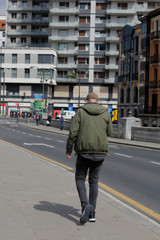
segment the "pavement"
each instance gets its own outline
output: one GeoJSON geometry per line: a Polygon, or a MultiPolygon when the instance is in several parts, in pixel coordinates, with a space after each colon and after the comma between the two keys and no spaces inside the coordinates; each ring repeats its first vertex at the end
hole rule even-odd
{"type": "MultiPolygon", "coordinates": [[[[115,199],[110,195],[100,190],[98,198],[96,214],[96,223],[91,223],[81,224],[79,221],[81,210],[78,196],[74,180],[74,173],[67,170],[54,164],[44,160],[43,157],[38,156],[0,140],[0,154],[1,152],[0,162],[0,240],[78,240],[95,240],[99,239],[104,240],[160,240],[160,224],[145,216],[137,211],[115,199]]],[[[58,129],[41,125],[37,126],[31,123],[24,123],[25,127],[35,128],[46,131],[52,131],[58,134],[63,134],[67,135],[68,131],[63,130],[62,132],[58,129]]]]}

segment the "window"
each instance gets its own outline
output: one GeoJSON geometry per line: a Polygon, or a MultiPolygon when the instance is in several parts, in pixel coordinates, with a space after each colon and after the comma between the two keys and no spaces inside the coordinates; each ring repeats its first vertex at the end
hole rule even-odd
{"type": "Polygon", "coordinates": [[[106,37],[106,31],[96,31],[95,33],[95,37],[106,37]]]}
{"type": "Polygon", "coordinates": [[[89,10],[90,8],[90,4],[88,3],[80,3],[80,7],[79,5],[80,9],[81,10],[89,10]]]}
{"type": "Polygon", "coordinates": [[[17,1],[12,1],[12,7],[16,7],[17,5],[17,1]]]}
{"type": "Polygon", "coordinates": [[[106,44],[95,44],[95,51],[101,51],[106,50],[106,44]]]}
{"type": "Polygon", "coordinates": [[[25,63],[30,63],[30,54],[25,54],[25,63]]]}
{"type": "Polygon", "coordinates": [[[30,78],[30,69],[26,68],[28,69],[25,69],[25,78],[30,78]]]}
{"type": "Polygon", "coordinates": [[[95,64],[105,64],[105,58],[95,58],[95,64]]]}
{"type": "Polygon", "coordinates": [[[22,25],[21,28],[22,30],[26,30],[27,28],[27,26],[26,25],[22,25]]]}
{"type": "Polygon", "coordinates": [[[16,30],[16,25],[11,25],[11,30],[16,30]]]}
{"type": "Polygon", "coordinates": [[[127,103],[131,102],[130,101],[130,88],[128,86],[127,91],[127,103]]]}
{"type": "Polygon", "coordinates": [[[68,22],[69,20],[69,16],[59,16],[59,22],[68,22]]]}
{"type": "Polygon", "coordinates": [[[21,38],[21,43],[26,43],[26,38],[22,37],[24,38],[21,38]]]}
{"type": "Polygon", "coordinates": [[[80,51],[89,51],[89,45],[85,44],[79,44],[78,49],[80,51]]]}
{"type": "Polygon", "coordinates": [[[79,30],[79,37],[89,37],[89,31],[81,30],[79,30]]]}
{"type": "Polygon", "coordinates": [[[61,2],[60,1],[59,6],[60,9],[69,8],[69,2],[61,2]]]}
{"type": "Polygon", "coordinates": [[[120,95],[120,103],[124,103],[124,90],[125,89],[121,88],[120,95]]]}
{"type": "Polygon", "coordinates": [[[118,3],[118,8],[121,9],[127,9],[128,8],[128,4],[126,3],[118,3]]]}
{"type": "Polygon", "coordinates": [[[134,90],[134,103],[138,103],[138,87],[135,87],[134,90]]]}
{"type": "Polygon", "coordinates": [[[11,39],[11,43],[16,43],[16,38],[11,38],[10,41],[11,39]]]}
{"type": "Polygon", "coordinates": [[[26,13],[22,13],[22,15],[21,13],[22,19],[27,19],[27,14],[26,13]]]}
{"type": "Polygon", "coordinates": [[[62,58],[59,58],[58,61],[59,64],[67,64],[68,62],[68,58],[66,57],[62,58]]]}
{"type": "Polygon", "coordinates": [[[12,19],[16,19],[17,17],[17,13],[12,13],[11,16],[12,19]]]}
{"type": "Polygon", "coordinates": [[[7,92],[6,90],[7,95],[12,96],[18,96],[19,94],[19,86],[16,84],[11,85],[13,84],[8,84],[7,83],[6,88],[7,92]]]}
{"type": "Polygon", "coordinates": [[[90,21],[90,17],[79,17],[79,22],[82,23],[89,23],[90,21]]]}
{"type": "Polygon", "coordinates": [[[106,46],[106,50],[109,51],[110,51],[110,43],[107,43],[106,46]]]}
{"type": "Polygon", "coordinates": [[[2,36],[5,37],[5,32],[4,33],[3,31],[2,36]]]}
{"type": "Polygon", "coordinates": [[[17,69],[16,68],[12,68],[11,71],[11,77],[13,78],[17,78],[17,69]]]}
{"type": "Polygon", "coordinates": [[[65,37],[69,36],[68,35],[68,30],[59,30],[58,32],[58,36],[65,37]]]}
{"type": "Polygon", "coordinates": [[[117,23],[123,24],[123,23],[127,24],[127,17],[117,17],[117,23]]]}
{"type": "Polygon", "coordinates": [[[94,78],[104,78],[105,77],[105,73],[103,72],[94,72],[94,78]]]}
{"type": "Polygon", "coordinates": [[[17,54],[12,54],[12,63],[17,63],[17,54]]]}
{"type": "Polygon", "coordinates": [[[106,21],[108,22],[106,23],[111,23],[111,16],[107,16],[106,21]]]}
{"type": "Polygon", "coordinates": [[[0,54],[0,63],[4,63],[4,54],[0,54]]]}
{"type": "Polygon", "coordinates": [[[106,18],[104,17],[96,17],[96,21],[94,22],[99,23],[106,23],[106,18]]]}
{"type": "Polygon", "coordinates": [[[87,58],[79,58],[78,60],[78,64],[89,64],[89,59],[87,58]]]}
{"type": "Polygon", "coordinates": [[[47,64],[45,63],[50,64],[54,64],[54,55],[48,54],[38,54],[38,63],[47,64]]]}
{"type": "Polygon", "coordinates": [[[105,79],[109,79],[109,70],[106,70],[105,73],[105,79]]]}
{"type": "Polygon", "coordinates": [[[109,37],[110,37],[110,30],[107,30],[106,32],[106,36],[109,37]]]}
{"type": "Polygon", "coordinates": [[[58,77],[61,78],[67,78],[67,71],[58,71],[57,74],[58,77]]]}
{"type": "Polygon", "coordinates": [[[67,50],[68,48],[68,44],[66,43],[59,43],[58,46],[58,50],[67,50]]]}
{"type": "Polygon", "coordinates": [[[106,4],[104,3],[97,3],[96,6],[96,10],[106,10],[106,4]]]}
{"type": "Polygon", "coordinates": [[[37,69],[37,77],[42,79],[44,77],[46,79],[51,79],[52,78],[54,74],[54,70],[52,69],[37,69]]]}
{"type": "Polygon", "coordinates": [[[22,5],[23,7],[27,7],[28,4],[27,1],[22,1],[22,5]]]}

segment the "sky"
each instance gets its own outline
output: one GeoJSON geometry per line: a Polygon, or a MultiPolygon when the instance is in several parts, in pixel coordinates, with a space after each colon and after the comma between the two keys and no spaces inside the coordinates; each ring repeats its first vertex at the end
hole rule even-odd
{"type": "Polygon", "coordinates": [[[6,1],[8,0],[0,0],[0,15],[6,15],[6,10],[5,12],[6,6],[6,1]]]}

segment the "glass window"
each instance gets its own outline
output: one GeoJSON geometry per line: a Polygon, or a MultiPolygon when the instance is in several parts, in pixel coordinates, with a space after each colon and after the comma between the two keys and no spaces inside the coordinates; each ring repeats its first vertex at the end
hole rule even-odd
{"type": "Polygon", "coordinates": [[[25,63],[30,63],[30,54],[25,54],[25,63]]]}
{"type": "Polygon", "coordinates": [[[30,69],[25,69],[25,78],[30,78],[30,69]]]}
{"type": "Polygon", "coordinates": [[[27,7],[28,3],[27,1],[22,1],[22,5],[23,7],[27,7]]]}
{"type": "Polygon", "coordinates": [[[101,51],[106,50],[106,44],[95,44],[95,50],[97,51],[101,51]]]}
{"type": "Polygon", "coordinates": [[[68,22],[69,20],[69,16],[59,16],[59,22],[68,22]]]}
{"type": "Polygon", "coordinates": [[[24,38],[21,38],[21,43],[26,43],[26,38],[22,37],[24,38]]]}
{"type": "Polygon", "coordinates": [[[22,15],[21,13],[22,19],[27,19],[27,14],[26,13],[22,13],[22,15]]]}
{"type": "Polygon", "coordinates": [[[12,1],[12,7],[16,7],[17,5],[17,1],[12,1]]]}
{"type": "Polygon", "coordinates": [[[68,48],[68,44],[66,43],[59,43],[58,46],[58,50],[67,50],[68,48]]]}
{"type": "Polygon", "coordinates": [[[61,2],[60,1],[59,6],[60,9],[69,8],[69,2],[61,2]]]}
{"type": "Polygon", "coordinates": [[[38,69],[37,72],[37,77],[43,79],[43,78],[46,79],[52,79],[54,74],[54,70],[52,69],[38,69]]]}
{"type": "Polygon", "coordinates": [[[38,54],[38,63],[40,63],[47,64],[45,63],[50,64],[54,64],[54,55],[48,54],[38,54]]]}
{"type": "Polygon", "coordinates": [[[7,84],[6,87],[6,94],[10,96],[18,96],[19,94],[19,85],[15,84],[14,85],[10,84],[7,84]]]}
{"type": "Polygon", "coordinates": [[[68,60],[68,58],[66,57],[64,58],[59,58],[58,61],[59,64],[67,64],[68,60]]]}
{"type": "Polygon", "coordinates": [[[17,17],[17,13],[12,13],[11,16],[12,19],[16,19],[17,17]]]}
{"type": "Polygon", "coordinates": [[[16,43],[16,38],[11,38],[10,41],[11,39],[11,43],[16,43]]]}
{"type": "Polygon", "coordinates": [[[22,25],[21,28],[22,30],[26,30],[27,28],[27,26],[26,25],[22,25]]]}
{"type": "Polygon", "coordinates": [[[16,30],[16,25],[11,25],[11,29],[13,30],[16,30]]]}
{"type": "Polygon", "coordinates": [[[17,78],[17,69],[16,68],[12,68],[11,70],[11,74],[12,78],[17,78]]]}
{"type": "Polygon", "coordinates": [[[17,63],[17,54],[12,54],[12,63],[17,63]]]}
{"type": "Polygon", "coordinates": [[[0,54],[0,63],[4,63],[4,54],[0,54]]]}
{"type": "Polygon", "coordinates": [[[68,30],[59,30],[58,32],[58,36],[67,37],[68,35],[68,30]]]}

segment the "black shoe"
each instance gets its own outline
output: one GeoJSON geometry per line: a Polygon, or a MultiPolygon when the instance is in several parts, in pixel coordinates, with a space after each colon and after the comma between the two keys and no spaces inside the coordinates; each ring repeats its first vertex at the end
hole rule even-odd
{"type": "Polygon", "coordinates": [[[92,205],[88,204],[89,205],[86,205],[84,209],[82,211],[81,218],[80,216],[80,221],[81,223],[85,223],[89,220],[89,216],[93,209],[92,205]]]}
{"type": "Polygon", "coordinates": [[[93,212],[92,210],[89,216],[89,222],[96,222],[95,213],[94,209],[93,212]]]}

